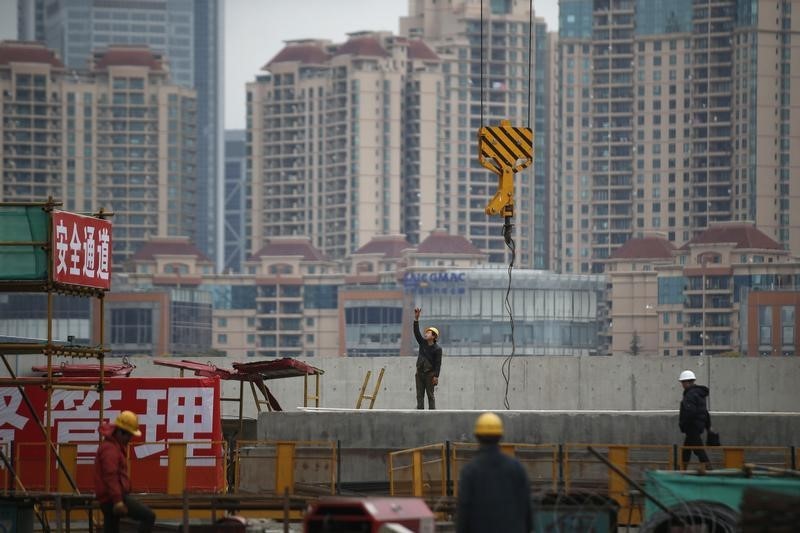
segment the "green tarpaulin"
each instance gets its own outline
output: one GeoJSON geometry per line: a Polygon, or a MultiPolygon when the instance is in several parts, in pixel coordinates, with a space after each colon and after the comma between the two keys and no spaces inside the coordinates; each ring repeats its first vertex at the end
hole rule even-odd
{"type": "MultiPolygon", "coordinates": [[[[743,493],[748,488],[756,488],[780,493],[800,496],[800,478],[780,478],[772,476],[755,475],[751,477],[709,474],[701,476],[672,471],[652,471],[647,473],[646,490],[654,497],[668,507],[687,502],[698,500],[721,503],[738,512],[740,510],[743,493]]],[[[646,505],[646,517],[650,517],[660,509],[648,499],[646,505]]]]}
{"type": "MultiPolygon", "coordinates": [[[[0,243],[21,242],[47,242],[50,228],[50,216],[39,206],[0,206],[0,243]]],[[[48,257],[46,251],[40,245],[28,245],[0,246],[0,281],[21,281],[46,280],[48,276],[48,257]]]]}

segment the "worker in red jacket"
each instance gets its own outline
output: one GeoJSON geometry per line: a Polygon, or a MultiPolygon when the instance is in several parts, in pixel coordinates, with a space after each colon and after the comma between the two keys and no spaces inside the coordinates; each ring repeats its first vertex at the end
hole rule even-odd
{"type": "Polygon", "coordinates": [[[155,520],[155,515],[152,510],[131,496],[127,462],[127,448],[131,438],[141,436],[137,415],[130,411],[122,411],[112,424],[104,424],[100,431],[105,438],[98,448],[95,463],[95,493],[104,517],[104,533],[118,533],[120,517],[127,517],[139,522],[139,533],[151,533],[155,520]]]}

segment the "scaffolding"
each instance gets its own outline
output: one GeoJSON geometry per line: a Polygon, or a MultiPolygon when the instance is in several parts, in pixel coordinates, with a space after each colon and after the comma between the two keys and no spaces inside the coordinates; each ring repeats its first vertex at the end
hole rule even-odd
{"type": "Polygon", "coordinates": [[[324,370],[293,358],[280,358],[282,359],[232,363],[233,370],[219,367],[212,364],[186,360],[155,359],[153,364],[180,369],[180,377],[184,377],[184,371],[193,371],[195,375],[207,377],[217,377],[222,380],[239,381],[239,397],[222,397],[220,401],[238,403],[239,436],[243,434],[244,410],[244,384],[249,383],[257,411],[261,414],[263,405],[270,411],[283,411],[281,406],[266,384],[267,380],[297,377],[304,377],[304,407],[309,407],[309,401],[313,401],[315,407],[319,407],[320,397],[320,376],[324,374],[324,370]],[[309,392],[309,376],[314,377],[314,393],[309,392]]]}
{"type": "MultiPolygon", "coordinates": [[[[46,295],[46,339],[36,339],[8,336],[0,339],[0,357],[9,376],[0,376],[0,386],[16,386],[29,413],[43,434],[45,446],[45,491],[54,491],[52,465],[54,457],[74,494],[80,494],[76,482],[66,469],[52,436],[53,390],[97,390],[99,397],[99,424],[104,418],[104,384],[106,380],[105,356],[109,349],[105,346],[104,327],[104,296],[110,285],[110,224],[105,220],[114,214],[101,210],[90,215],[82,215],[60,211],[62,203],[50,198],[44,203],[0,203],[0,293],[38,293],[46,295]],[[95,298],[98,302],[100,320],[95,344],[80,345],[70,341],[56,341],[54,333],[54,299],[56,295],[95,298]],[[70,377],[54,366],[53,357],[97,359],[96,375],[89,378],[70,377]],[[46,357],[46,365],[40,366],[41,377],[18,377],[7,360],[7,355],[29,355],[40,354],[46,357]],[[25,385],[41,385],[46,391],[44,421],[37,413],[26,392],[25,385]],[[98,282],[85,284],[78,280],[86,276],[90,268],[93,277],[96,271],[98,282]]],[[[26,491],[16,478],[17,489],[26,491]]]]}

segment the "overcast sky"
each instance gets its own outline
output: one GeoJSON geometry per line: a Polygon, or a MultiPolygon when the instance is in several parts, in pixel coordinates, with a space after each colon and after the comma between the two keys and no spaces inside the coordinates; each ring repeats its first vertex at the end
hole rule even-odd
{"type": "MultiPolygon", "coordinates": [[[[245,127],[245,83],[252,81],[266,63],[280,51],[285,40],[312,38],[330,39],[334,42],[343,42],[347,33],[364,30],[399,32],[399,17],[408,15],[408,0],[226,0],[225,25],[225,125],[227,129],[241,129],[245,127]]],[[[557,30],[558,0],[534,0],[534,15],[546,18],[550,30],[557,30]]]]}

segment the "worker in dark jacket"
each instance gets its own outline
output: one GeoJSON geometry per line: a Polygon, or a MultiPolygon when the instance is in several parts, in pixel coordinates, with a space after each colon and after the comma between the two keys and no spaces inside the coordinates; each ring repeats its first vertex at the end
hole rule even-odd
{"type": "MultiPolygon", "coordinates": [[[[694,384],[697,378],[692,370],[685,370],[679,375],[679,380],[684,390],[679,413],[679,429],[685,434],[684,447],[703,447],[702,433],[710,427],[710,417],[707,407],[706,399],[709,394],[709,387],[694,384]]],[[[712,468],[705,450],[684,448],[682,452],[682,459],[684,466],[689,463],[693,450],[699,461],[708,469],[712,468]]]]}
{"type": "Polygon", "coordinates": [[[139,533],[151,533],[155,520],[155,514],[146,506],[131,496],[127,462],[127,448],[131,438],[141,436],[137,415],[130,411],[122,411],[112,424],[104,424],[101,428],[101,433],[105,438],[99,446],[96,454],[94,479],[96,497],[100,505],[104,518],[104,533],[118,533],[120,517],[127,517],[139,522],[139,533]]]}
{"type": "Polygon", "coordinates": [[[424,335],[420,334],[419,326],[420,308],[415,308],[414,313],[413,331],[419,346],[419,353],[416,365],[416,372],[415,376],[416,386],[417,409],[424,409],[424,397],[427,393],[428,409],[435,409],[434,387],[438,385],[438,380],[441,366],[442,350],[437,341],[439,337],[439,330],[433,326],[425,329],[424,335]]]}
{"type": "Polygon", "coordinates": [[[530,501],[530,486],[526,472],[520,462],[500,451],[499,442],[503,434],[502,420],[496,414],[487,412],[480,415],[476,421],[474,433],[480,444],[480,448],[476,457],[463,468],[460,475],[456,521],[458,533],[529,533],[532,529],[532,513],[530,501]]]}

